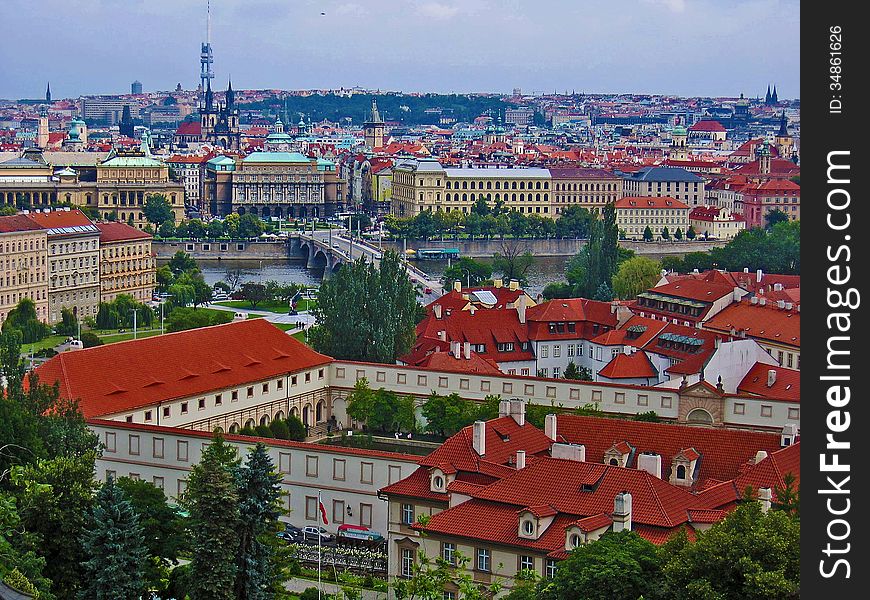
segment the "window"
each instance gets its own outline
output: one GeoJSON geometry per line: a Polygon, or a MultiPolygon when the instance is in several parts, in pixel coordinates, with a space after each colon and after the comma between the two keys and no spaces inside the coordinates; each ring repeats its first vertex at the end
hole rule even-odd
{"type": "Polygon", "coordinates": [[[187,402],[183,402],[182,404],[181,402],[181,414],[187,414],[188,410],[188,404],[187,402]]]}
{"type": "Polygon", "coordinates": [[[638,395],[638,401],[637,399],[638,406],[648,406],[648,396],[646,395],[638,395]]]}
{"type": "Polygon", "coordinates": [[[236,390],[232,392],[231,397],[231,401],[236,402],[234,401],[238,401],[238,391],[236,390]]]}
{"type": "Polygon", "coordinates": [[[622,392],[616,392],[615,395],[615,403],[618,404],[624,404],[625,402],[625,394],[622,392]]]}
{"type": "Polygon", "coordinates": [[[438,382],[438,386],[442,388],[446,388],[448,385],[448,378],[446,377],[439,377],[438,382]]]}
{"type": "Polygon", "coordinates": [[[291,378],[291,385],[295,386],[296,384],[297,386],[298,377],[295,375],[294,374],[291,378]]]}
{"type": "Polygon", "coordinates": [[[561,356],[561,345],[557,344],[553,346],[553,358],[557,358],[561,356]]]}
{"type": "Polygon", "coordinates": [[[401,467],[394,465],[388,465],[388,484],[395,483],[401,479],[401,467]]]}
{"type": "Polygon", "coordinates": [[[183,462],[188,462],[188,441],[177,440],[177,460],[183,462]]]}
{"type": "Polygon", "coordinates": [[[206,403],[205,398],[202,398],[198,399],[198,409],[201,410],[205,409],[206,405],[206,403]]]}
{"type": "Polygon", "coordinates": [[[343,481],[345,480],[345,471],[346,461],[343,459],[333,459],[333,479],[343,481]]]}
{"type": "Polygon", "coordinates": [[[509,394],[512,393],[512,383],[507,382],[503,382],[503,393],[509,394]]]}
{"type": "Polygon", "coordinates": [[[163,417],[166,418],[170,418],[171,413],[169,405],[165,407],[163,407],[163,417]]]}
{"type": "Polygon", "coordinates": [[[283,379],[280,379],[276,380],[276,388],[280,390],[283,389],[283,379]]]}
{"type": "Polygon", "coordinates": [[[442,559],[449,564],[455,565],[456,555],[455,557],[456,547],[455,543],[450,543],[446,542],[442,544],[442,559]]]}
{"type": "Polygon", "coordinates": [[[524,394],[529,395],[531,396],[535,394],[535,388],[533,384],[525,384],[524,387],[524,394]]]}
{"type": "Polygon", "coordinates": [[[534,570],[534,558],[530,556],[519,556],[519,571],[528,570],[534,570]]]}
{"type": "Polygon", "coordinates": [[[761,413],[761,417],[771,417],[772,415],[772,406],[770,405],[762,405],[760,415],[761,413]]]}
{"type": "Polygon", "coordinates": [[[581,539],[580,535],[575,533],[570,536],[570,544],[572,548],[576,548],[580,546],[581,544],[581,539]]]}
{"type": "Polygon", "coordinates": [[[360,479],[360,483],[370,484],[373,483],[373,463],[367,462],[361,462],[360,479]]]}
{"type": "Polygon", "coordinates": [[[522,524],[523,533],[526,535],[533,535],[535,530],[534,523],[531,519],[525,519],[522,524]]]}
{"type": "Polygon", "coordinates": [[[417,380],[417,385],[420,386],[425,386],[427,381],[427,377],[424,375],[418,375],[417,380]]]}
{"type": "Polygon", "coordinates": [[[185,479],[179,479],[177,483],[177,497],[179,497],[184,494],[187,488],[187,480],[185,479]]]}
{"type": "Polygon", "coordinates": [[[788,419],[792,420],[796,420],[799,419],[799,408],[789,408],[788,411],[788,419]]]}
{"type": "Polygon", "coordinates": [[[541,345],[541,358],[548,358],[548,346],[546,345],[541,345]]]}
{"type": "Polygon", "coordinates": [[[310,455],[306,455],[306,476],[311,477],[318,477],[318,456],[310,455]]]}
{"type": "Polygon", "coordinates": [[[663,396],[661,400],[661,407],[664,408],[671,408],[672,406],[672,398],[669,396],[663,396]]]}
{"type": "Polygon", "coordinates": [[[484,548],[476,548],[476,570],[484,572],[490,572],[490,562],[491,558],[489,550],[484,548]]]}
{"type": "Polygon", "coordinates": [[[324,379],[325,375],[325,373],[324,369],[319,369],[318,372],[318,379],[324,379]]]}
{"type": "Polygon", "coordinates": [[[252,398],[254,394],[254,388],[253,386],[249,386],[246,391],[246,397],[248,398],[252,398]]]}
{"type": "Polygon", "coordinates": [[[406,384],[406,380],[407,380],[406,374],[402,373],[397,373],[397,384],[406,384]]]}
{"type": "Polygon", "coordinates": [[[318,501],[317,497],[311,496],[306,496],[305,509],[305,516],[306,520],[314,521],[318,520],[318,501]]]}
{"type": "Polygon", "coordinates": [[[146,411],[145,410],[144,418],[145,422],[150,422],[152,419],[152,411],[150,410],[146,411]]]}
{"type": "Polygon", "coordinates": [[[371,527],[372,523],[372,505],[368,504],[360,503],[360,525],[366,527],[371,527]]]}
{"type": "Polygon", "coordinates": [[[334,523],[344,523],[345,513],[345,502],[341,500],[333,500],[333,515],[332,519],[334,523]]]}
{"type": "Polygon", "coordinates": [[[683,465],[678,465],[676,471],[676,479],[681,480],[685,480],[686,478],[686,467],[683,465]]]}
{"type": "Polygon", "coordinates": [[[106,470],[105,474],[106,478],[106,480],[112,479],[113,480],[117,479],[117,476],[116,471],[112,470],[106,470]]]}
{"type": "Polygon", "coordinates": [[[164,439],[156,437],[153,440],[153,458],[164,458],[164,439]]]}
{"type": "Polygon", "coordinates": [[[220,406],[222,403],[222,395],[220,394],[216,394],[214,398],[215,406],[220,406]]]}
{"type": "Polygon", "coordinates": [[[164,489],[164,477],[154,476],[152,482],[154,486],[162,490],[164,489]]]}
{"type": "Polygon", "coordinates": [[[414,524],[414,508],[412,504],[406,503],[401,505],[401,523],[407,525],[414,524]]]}
{"type": "Polygon", "coordinates": [[[306,372],[304,375],[304,377],[305,383],[309,383],[311,380],[311,374],[310,372],[306,372]]]}
{"type": "Polygon", "coordinates": [[[129,454],[134,455],[139,455],[140,451],[140,439],[139,435],[129,434],[129,454]]]}
{"type": "Polygon", "coordinates": [[[741,415],[745,414],[745,404],[743,403],[735,403],[734,406],[733,411],[735,415],[741,415]]]}
{"type": "Polygon", "coordinates": [[[113,432],[105,432],[105,444],[107,452],[116,452],[116,434],[113,432]]]}
{"type": "Polygon", "coordinates": [[[401,577],[408,578],[412,577],[413,572],[414,554],[413,550],[409,548],[402,548],[401,561],[401,577]]]}
{"type": "Polygon", "coordinates": [[[267,383],[263,383],[262,386],[262,392],[263,394],[267,394],[269,391],[269,384],[267,383]]]}

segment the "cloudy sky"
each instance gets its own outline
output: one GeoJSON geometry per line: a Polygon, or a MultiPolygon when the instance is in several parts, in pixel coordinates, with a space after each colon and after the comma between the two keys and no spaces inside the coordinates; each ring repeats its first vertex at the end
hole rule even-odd
{"type": "MultiPolygon", "coordinates": [[[[461,92],[476,91],[508,92],[517,86],[525,91],[641,92],[699,96],[764,94],[768,83],[776,83],[780,98],[799,98],[799,1],[789,0],[212,0],[212,36],[217,87],[224,86],[230,74],[237,89],[358,87],[407,91],[461,92]]],[[[2,0],[3,34],[0,38],[0,98],[41,97],[50,79],[54,97],[75,97],[81,94],[128,92],[131,80],[139,79],[147,90],[173,89],[178,82],[189,89],[198,85],[199,45],[206,35],[205,0],[2,0]]]]}

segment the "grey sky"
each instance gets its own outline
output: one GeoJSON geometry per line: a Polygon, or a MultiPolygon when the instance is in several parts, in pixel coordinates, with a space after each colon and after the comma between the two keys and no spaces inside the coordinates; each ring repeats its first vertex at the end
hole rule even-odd
{"type": "MultiPolygon", "coordinates": [[[[692,96],[763,95],[769,82],[776,83],[780,98],[799,97],[799,1],[791,0],[212,0],[212,41],[215,57],[216,87],[224,87],[230,73],[236,88],[306,89],[356,86],[407,91],[508,91],[517,86],[525,91],[646,92],[692,96]]],[[[0,37],[0,98],[41,97],[50,79],[54,97],[75,97],[82,93],[128,93],[131,80],[139,79],[147,90],[197,86],[199,45],[205,36],[205,0],[1,0],[4,35],[0,37]]]]}

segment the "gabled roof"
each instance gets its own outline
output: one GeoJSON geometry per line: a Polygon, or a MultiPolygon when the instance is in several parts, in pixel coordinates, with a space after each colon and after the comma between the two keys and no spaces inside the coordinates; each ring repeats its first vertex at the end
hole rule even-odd
{"type": "Polygon", "coordinates": [[[747,394],[756,396],[788,400],[796,402],[800,402],[800,371],[768,364],[756,363],[747,373],[737,387],[737,394],[747,394]],[[768,386],[768,373],[771,369],[776,374],[773,386],[768,386]]]}
{"type": "Polygon", "coordinates": [[[688,131],[707,132],[723,132],[727,130],[717,120],[703,120],[697,122],[688,128],[688,131]]]}
{"type": "Polygon", "coordinates": [[[640,208],[647,209],[689,209],[688,205],[681,201],[671,197],[664,196],[662,197],[623,197],[617,200],[614,204],[615,208],[620,209],[640,208]]]}
{"type": "Polygon", "coordinates": [[[729,334],[732,328],[738,334],[743,331],[747,336],[769,342],[800,347],[800,310],[790,310],[777,308],[776,304],[768,304],[764,306],[744,301],[730,305],[714,316],[704,324],[704,328],[729,334]]]}
{"type": "Polygon", "coordinates": [[[449,352],[443,351],[434,351],[421,360],[412,364],[415,366],[441,371],[464,373],[483,375],[500,375],[502,374],[497,365],[490,360],[474,352],[471,353],[470,359],[461,358],[457,358],[449,352]]]}
{"type": "Polygon", "coordinates": [[[331,359],[312,350],[263,319],[251,319],[226,324],[134,340],[59,354],[37,368],[35,372],[43,383],[59,382],[61,397],[79,401],[85,418],[111,415],[153,405],[161,402],[241,385],[329,363],[331,359]]]}
{"type": "Polygon", "coordinates": [[[176,135],[183,135],[200,136],[202,132],[201,123],[198,119],[194,121],[183,122],[179,125],[176,131],[176,135]]]}
{"type": "Polygon", "coordinates": [[[41,226],[24,214],[17,214],[19,215],[4,216],[0,216],[0,233],[8,233],[24,231],[31,231],[42,230],[41,226]]]}
{"type": "Polygon", "coordinates": [[[651,363],[645,352],[639,351],[630,354],[619,353],[599,371],[598,376],[610,379],[623,379],[646,378],[653,378],[658,376],[658,372],[651,363]]]}
{"type": "Polygon", "coordinates": [[[650,293],[669,296],[677,298],[683,298],[700,302],[707,302],[712,303],[721,298],[733,293],[733,287],[725,283],[690,279],[683,280],[667,283],[650,289],[642,294],[650,293]]]}
{"type": "Polygon", "coordinates": [[[130,226],[125,223],[115,222],[96,223],[97,228],[100,230],[100,243],[103,244],[120,241],[134,240],[153,239],[152,235],[146,232],[130,226]]]}
{"type": "Polygon", "coordinates": [[[627,441],[635,450],[627,466],[636,468],[636,456],[644,452],[656,453],[662,456],[662,477],[668,479],[672,459],[684,449],[693,448],[701,454],[698,486],[703,486],[709,478],[724,482],[740,475],[740,468],[760,450],[771,452],[780,449],[780,435],[776,433],[718,428],[701,427],[666,423],[656,423],[560,414],[557,418],[557,441],[585,445],[587,462],[603,462],[605,452],[617,442],[627,441]]]}

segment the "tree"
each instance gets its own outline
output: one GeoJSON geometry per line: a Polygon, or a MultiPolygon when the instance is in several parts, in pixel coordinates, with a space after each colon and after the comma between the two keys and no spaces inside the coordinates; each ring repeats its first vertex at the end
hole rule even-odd
{"type": "Polygon", "coordinates": [[[489,264],[467,257],[462,257],[445,270],[443,276],[445,283],[449,284],[455,281],[459,281],[468,286],[478,286],[488,279],[492,276],[492,268],[489,264]]]}
{"type": "Polygon", "coordinates": [[[610,302],[613,298],[613,293],[611,288],[607,281],[603,281],[600,285],[596,291],[592,298],[597,301],[610,302]]]}
{"type": "Polygon", "coordinates": [[[178,276],[187,271],[195,271],[199,270],[197,263],[191,256],[182,250],[178,250],[169,261],[167,265],[175,276],[178,276]]]}
{"type": "Polygon", "coordinates": [[[642,256],[637,256],[621,263],[612,279],[612,289],[618,299],[633,299],[641,292],[653,287],[661,276],[661,264],[649,258],[642,256]]]}
{"type": "Polygon", "coordinates": [[[225,229],[224,224],[221,220],[213,219],[208,223],[207,230],[207,234],[208,238],[213,239],[217,239],[223,237],[225,234],[225,229]]]}
{"type": "Polygon", "coordinates": [[[35,597],[53,600],[55,596],[50,592],[51,581],[44,577],[45,559],[32,550],[22,552],[12,543],[21,540],[21,520],[17,510],[15,497],[5,493],[0,493],[0,580],[24,592],[30,593],[35,597]]]}
{"type": "Polygon", "coordinates": [[[266,600],[274,597],[274,589],[278,583],[274,552],[274,540],[280,514],[281,476],[275,473],[274,465],[263,443],[258,442],[249,452],[245,466],[239,471],[239,526],[237,532],[239,550],[236,558],[237,570],[235,585],[235,597],[240,600],[266,600]]]}
{"type": "Polygon", "coordinates": [[[143,568],[147,559],[144,532],[137,515],[122,489],[110,477],[101,487],[91,508],[89,522],[83,536],[82,543],[86,559],[83,563],[85,578],[79,597],[83,599],[108,600],[124,599],[138,600],[145,590],[143,568]]]}
{"type": "Polygon", "coordinates": [[[237,213],[231,213],[223,218],[224,228],[227,236],[231,238],[235,238],[239,237],[240,217],[237,213]]]}
{"type": "Polygon", "coordinates": [[[201,239],[205,237],[206,230],[203,222],[199,219],[192,219],[187,222],[187,234],[189,238],[196,239],[201,239]]]}
{"type": "Polygon", "coordinates": [[[674,236],[675,240],[680,241],[683,239],[683,232],[681,228],[679,228],[675,231],[674,236]]]}
{"type": "Polygon", "coordinates": [[[86,577],[82,563],[88,558],[81,543],[94,492],[93,472],[96,455],[91,453],[86,456],[60,456],[49,459],[40,459],[17,470],[12,478],[24,535],[19,542],[19,550],[33,552],[45,558],[44,575],[52,581],[52,593],[59,598],[75,598],[86,577]]]}
{"type": "Polygon", "coordinates": [[[421,412],[426,420],[426,431],[435,435],[446,437],[453,435],[466,426],[474,422],[478,417],[477,405],[473,402],[465,399],[454,393],[447,396],[443,396],[433,392],[422,407],[421,412]]]}
{"type": "Polygon", "coordinates": [[[417,303],[415,290],[397,253],[387,250],[377,266],[361,258],[351,264],[346,264],[333,276],[321,285],[316,306],[312,311],[316,318],[316,326],[310,330],[310,341],[317,351],[341,359],[391,363],[409,350],[415,337],[417,303]]]}
{"type": "Polygon", "coordinates": [[[800,516],[799,508],[800,506],[800,487],[796,483],[796,478],[793,473],[787,472],[783,477],[783,486],[775,485],[774,490],[775,503],[773,505],[774,510],[780,510],[785,512],[794,518],[799,520],[800,516]]]}
{"type": "Polygon", "coordinates": [[[101,338],[96,334],[90,331],[82,332],[81,339],[84,348],[89,348],[99,346],[104,344],[101,338]]]}
{"type": "Polygon", "coordinates": [[[577,547],[558,566],[554,577],[550,582],[544,581],[539,588],[540,597],[546,600],[602,600],[647,598],[655,590],[660,571],[662,561],[655,546],[632,531],[625,530],[618,532],[607,532],[597,540],[577,547]]]}
{"type": "Polygon", "coordinates": [[[527,281],[526,277],[535,260],[532,254],[525,245],[514,241],[503,240],[500,246],[500,252],[494,254],[492,266],[493,271],[500,272],[505,280],[517,280],[522,285],[526,285],[527,281]]]}
{"type": "Polygon", "coordinates": [[[347,413],[351,418],[364,423],[368,429],[382,432],[399,430],[406,431],[412,431],[416,429],[416,422],[413,397],[400,397],[396,393],[383,389],[373,390],[369,387],[367,379],[363,378],[356,382],[353,392],[347,396],[347,413]]]}
{"type": "Polygon", "coordinates": [[[183,273],[176,279],[176,283],[171,287],[182,286],[189,289],[185,289],[185,298],[196,307],[207,303],[211,301],[213,291],[211,287],[206,283],[202,274],[198,268],[195,270],[190,270],[183,273]]]}
{"type": "Polygon", "coordinates": [[[55,327],[56,331],[59,335],[72,336],[78,335],[78,330],[79,324],[76,316],[70,308],[63,307],[61,311],[62,321],[55,327]]]}
{"type": "Polygon", "coordinates": [[[254,238],[258,237],[264,232],[265,226],[262,220],[250,213],[245,214],[240,216],[238,223],[238,236],[242,238],[254,238]]]}
{"type": "Polygon", "coordinates": [[[161,238],[173,238],[176,234],[176,229],[175,225],[172,221],[168,220],[160,225],[158,229],[158,233],[161,238]]]}
{"type": "Polygon", "coordinates": [[[545,300],[560,299],[569,298],[573,297],[573,289],[570,284],[562,282],[553,282],[546,285],[542,293],[545,300]]]}
{"type": "Polygon", "coordinates": [[[668,228],[664,227],[661,232],[661,238],[666,241],[670,239],[670,233],[668,228]]]}
{"type": "Polygon", "coordinates": [[[694,240],[696,236],[696,233],[693,226],[691,225],[690,225],[686,233],[686,238],[689,240],[694,240]]]}
{"type": "Polygon", "coordinates": [[[588,367],[575,365],[577,364],[570,360],[563,373],[563,379],[590,381],[594,380],[591,371],[588,367]]]}
{"type": "Polygon", "coordinates": [[[49,326],[38,319],[35,308],[35,303],[28,297],[23,297],[18,303],[15,308],[9,311],[0,331],[7,332],[14,329],[20,331],[23,343],[32,343],[40,341],[52,333],[49,326]]]}
{"type": "Polygon", "coordinates": [[[155,279],[156,277],[157,290],[161,292],[166,292],[173,282],[175,277],[171,269],[168,265],[163,265],[156,270],[155,279]]]}
{"type": "Polygon", "coordinates": [[[165,195],[161,194],[151,194],[146,198],[142,213],[148,222],[153,224],[158,228],[166,221],[175,220],[175,216],[173,212],[170,204],[165,195]]]}
{"type": "Polygon", "coordinates": [[[165,493],[150,482],[122,477],[115,482],[116,487],[123,492],[138,517],[139,523],[143,531],[143,542],[148,558],[144,566],[143,576],[146,590],[155,591],[162,596],[167,586],[169,579],[170,567],[178,564],[178,555],[187,543],[183,520],[167,502],[165,493]]]}
{"type": "Polygon", "coordinates": [[[256,308],[257,304],[266,300],[268,296],[267,295],[265,286],[262,284],[254,282],[246,282],[241,287],[241,293],[245,300],[249,302],[252,308],[256,308]]]}
{"type": "Polygon", "coordinates": [[[789,221],[789,215],[785,212],[779,209],[775,209],[766,213],[764,219],[765,217],[765,227],[769,230],[773,228],[776,224],[789,221]]]}
{"type": "Polygon", "coordinates": [[[663,562],[663,577],[660,597],[679,600],[739,598],[749,600],[782,600],[798,597],[800,578],[800,522],[784,511],[772,510],[764,513],[758,501],[748,501],[741,504],[723,520],[706,531],[697,533],[695,542],[690,543],[684,533],[672,539],[658,550],[663,562]]]}
{"type": "Polygon", "coordinates": [[[225,272],[224,280],[229,287],[229,291],[233,292],[238,289],[244,276],[243,270],[239,269],[227,269],[226,274],[225,272]]]}
{"type": "Polygon", "coordinates": [[[653,240],[653,233],[650,227],[646,226],[643,232],[643,237],[644,241],[649,242],[653,240]]]}
{"type": "Polygon", "coordinates": [[[226,443],[221,435],[216,432],[211,442],[203,453],[201,462],[194,466],[190,474],[188,487],[182,500],[189,513],[189,535],[191,546],[189,589],[191,600],[235,600],[235,584],[238,573],[237,559],[239,548],[238,532],[240,525],[240,514],[238,480],[238,462],[235,449],[226,443]]]}
{"type": "Polygon", "coordinates": [[[167,332],[174,332],[204,327],[226,323],[232,321],[233,316],[231,312],[225,311],[198,311],[192,308],[177,306],[165,317],[165,326],[167,332]]]}
{"type": "Polygon", "coordinates": [[[565,237],[571,237],[579,239],[587,237],[589,233],[590,223],[596,218],[586,208],[575,205],[566,206],[555,223],[556,236],[565,237]]]}

